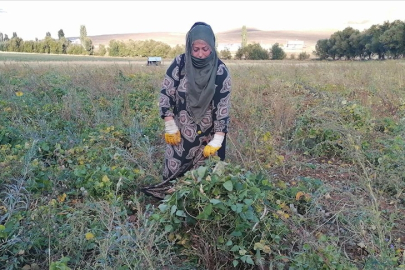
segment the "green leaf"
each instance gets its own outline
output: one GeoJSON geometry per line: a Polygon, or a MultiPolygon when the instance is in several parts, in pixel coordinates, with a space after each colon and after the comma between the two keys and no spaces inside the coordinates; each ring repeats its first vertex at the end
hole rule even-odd
{"type": "Polygon", "coordinates": [[[223,185],[226,190],[231,191],[233,190],[233,185],[232,181],[228,180],[229,181],[226,181],[223,185]]]}
{"type": "Polygon", "coordinates": [[[175,206],[174,204],[171,208],[171,213],[170,214],[172,215],[176,212],[177,208],[176,204],[175,206]]]}
{"type": "Polygon", "coordinates": [[[212,190],[212,194],[215,196],[219,195],[220,193],[221,195],[221,189],[217,186],[212,190]]]}
{"type": "Polygon", "coordinates": [[[184,211],[182,210],[177,210],[176,212],[176,216],[186,217],[186,215],[184,211]]]}
{"type": "Polygon", "coordinates": [[[203,166],[200,166],[197,170],[198,175],[199,179],[199,180],[204,177],[207,170],[207,168],[203,166]]]}
{"type": "Polygon", "coordinates": [[[239,191],[244,189],[244,185],[242,183],[238,182],[235,184],[235,188],[238,192],[239,191]]]}
{"type": "Polygon", "coordinates": [[[42,143],[41,145],[41,149],[45,151],[49,151],[49,149],[50,149],[48,144],[46,143],[42,143]]]}
{"type": "Polygon", "coordinates": [[[217,199],[211,199],[210,202],[211,203],[214,205],[221,203],[221,201],[217,199]]]}
{"type": "Polygon", "coordinates": [[[239,231],[235,231],[231,233],[231,236],[236,236],[237,237],[242,236],[242,233],[239,231]]]}
{"type": "Polygon", "coordinates": [[[160,204],[158,207],[161,212],[165,212],[167,210],[168,206],[169,205],[164,204],[160,204]]]}
{"type": "Polygon", "coordinates": [[[165,232],[172,232],[173,230],[173,226],[171,225],[166,225],[165,228],[165,232]]]}
{"type": "Polygon", "coordinates": [[[253,201],[252,199],[244,199],[243,202],[247,205],[252,205],[253,201]]]}
{"type": "Polygon", "coordinates": [[[251,220],[255,220],[255,222],[257,218],[256,217],[252,209],[248,209],[245,213],[246,217],[246,219],[251,220]]]}
{"type": "Polygon", "coordinates": [[[254,265],[254,263],[250,255],[245,255],[246,257],[246,263],[253,265],[254,265]]]}
{"type": "Polygon", "coordinates": [[[239,251],[240,247],[238,245],[234,245],[231,249],[230,251],[235,252],[235,251],[239,251]]]}
{"type": "Polygon", "coordinates": [[[244,191],[240,192],[239,197],[240,200],[242,200],[246,197],[248,196],[248,190],[244,189],[246,190],[242,190],[244,191]]]}
{"type": "Polygon", "coordinates": [[[243,206],[245,205],[238,203],[235,205],[231,205],[231,209],[235,212],[237,213],[241,213],[242,211],[243,206]]]}
{"type": "Polygon", "coordinates": [[[213,205],[211,204],[209,204],[205,206],[203,212],[202,212],[195,218],[200,219],[208,219],[209,216],[212,212],[213,205]]]}

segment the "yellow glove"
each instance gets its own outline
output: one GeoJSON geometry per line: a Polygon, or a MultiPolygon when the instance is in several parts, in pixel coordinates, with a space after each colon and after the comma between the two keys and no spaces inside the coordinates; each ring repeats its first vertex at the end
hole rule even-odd
{"type": "Polygon", "coordinates": [[[206,145],[203,151],[204,158],[205,157],[213,156],[218,150],[219,150],[221,146],[219,147],[215,147],[210,145],[206,145]]]}
{"type": "Polygon", "coordinates": [[[167,133],[165,133],[165,139],[166,143],[170,144],[171,145],[178,145],[180,143],[181,139],[180,131],[177,131],[177,132],[173,134],[167,133]]]}
{"type": "Polygon", "coordinates": [[[224,137],[223,135],[215,134],[214,133],[214,137],[204,148],[203,153],[204,157],[208,157],[213,155],[221,148],[224,137]]]}
{"type": "Polygon", "coordinates": [[[180,143],[181,139],[180,131],[179,130],[174,120],[172,119],[173,120],[165,121],[165,142],[171,145],[177,145],[180,143]]]}

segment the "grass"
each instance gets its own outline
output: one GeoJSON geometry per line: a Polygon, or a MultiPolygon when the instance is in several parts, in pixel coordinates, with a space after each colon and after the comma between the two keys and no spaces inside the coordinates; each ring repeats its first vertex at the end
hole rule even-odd
{"type": "Polygon", "coordinates": [[[101,62],[106,62],[110,64],[114,62],[127,64],[130,63],[135,64],[133,63],[145,64],[148,60],[145,58],[131,58],[113,57],[91,56],[69,55],[50,54],[28,53],[0,52],[0,61],[7,63],[8,62],[35,62],[39,63],[60,62],[81,62],[82,64],[86,63],[101,62]]]}
{"type": "MultiPolygon", "coordinates": [[[[164,149],[163,124],[158,114],[157,102],[161,83],[166,67],[147,67],[135,62],[105,58],[98,62],[92,57],[73,57],[68,60],[59,56],[0,54],[3,63],[0,68],[0,264],[6,269],[32,268],[73,269],[213,269],[219,268],[260,269],[398,269],[405,266],[405,221],[405,170],[405,93],[403,61],[331,62],[307,61],[227,61],[232,77],[232,112],[226,160],[232,175],[260,180],[257,185],[267,183],[255,205],[260,218],[254,228],[260,236],[250,233],[240,242],[236,253],[225,245],[213,244],[218,238],[227,236],[226,225],[201,222],[191,228],[195,237],[181,227],[172,232],[167,222],[176,215],[163,216],[157,202],[136,192],[140,186],[160,181],[164,149]]],[[[233,220],[227,213],[223,220],[233,220]]]]}

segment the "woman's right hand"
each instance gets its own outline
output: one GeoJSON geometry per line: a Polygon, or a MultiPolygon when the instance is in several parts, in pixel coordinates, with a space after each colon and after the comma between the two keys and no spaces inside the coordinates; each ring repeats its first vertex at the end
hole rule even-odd
{"type": "Polygon", "coordinates": [[[166,143],[170,144],[171,145],[178,145],[180,143],[181,139],[180,131],[177,131],[177,132],[173,134],[167,133],[165,133],[165,139],[166,143]]]}
{"type": "Polygon", "coordinates": [[[180,143],[181,139],[180,131],[179,130],[173,118],[171,119],[167,119],[165,118],[165,142],[171,145],[177,145],[180,143]]]}

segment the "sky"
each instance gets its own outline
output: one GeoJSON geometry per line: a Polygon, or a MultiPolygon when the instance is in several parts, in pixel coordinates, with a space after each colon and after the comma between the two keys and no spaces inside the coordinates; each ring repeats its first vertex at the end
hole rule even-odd
{"type": "Polygon", "coordinates": [[[88,36],[108,34],[142,33],[153,32],[173,32],[186,33],[195,21],[203,21],[211,25],[215,33],[236,29],[240,29],[244,26],[266,31],[281,30],[313,31],[326,30],[342,30],[349,26],[361,31],[368,28],[374,24],[382,24],[386,21],[404,20],[405,1],[211,1],[82,1],[1,1],[0,2],[0,32],[8,35],[10,39],[14,31],[24,40],[43,39],[49,31],[52,37],[57,38],[59,29],[63,30],[66,37],[80,37],[80,26],[85,24],[88,36]]]}

